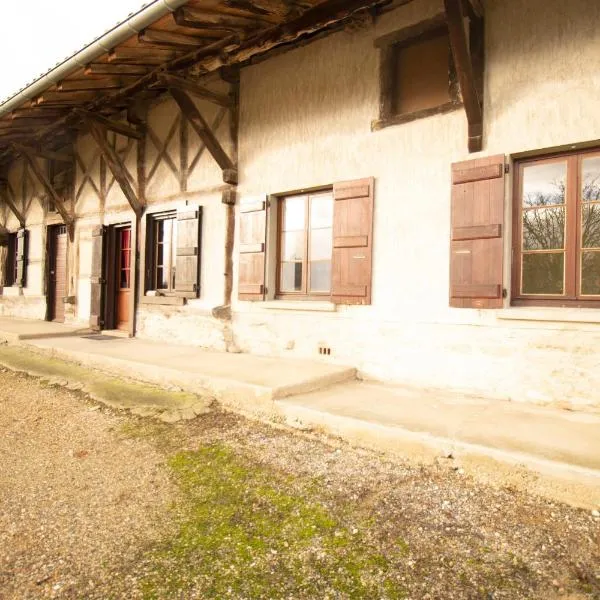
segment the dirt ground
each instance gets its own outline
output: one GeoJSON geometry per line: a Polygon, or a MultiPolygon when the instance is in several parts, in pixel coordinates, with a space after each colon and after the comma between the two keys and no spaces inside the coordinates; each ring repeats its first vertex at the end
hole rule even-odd
{"type": "Polygon", "coordinates": [[[600,599],[600,519],[592,514],[505,488],[482,486],[452,467],[451,459],[441,459],[435,467],[420,467],[370,452],[353,449],[343,442],[258,424],[217,410],[187,422],[169,425],[100,407],[82,394],[47,385],[35,379],[3,371],[0,375],[0,599],[13,600],[56,598],[74,599],[303,598],[518,599],[600,599]]]}

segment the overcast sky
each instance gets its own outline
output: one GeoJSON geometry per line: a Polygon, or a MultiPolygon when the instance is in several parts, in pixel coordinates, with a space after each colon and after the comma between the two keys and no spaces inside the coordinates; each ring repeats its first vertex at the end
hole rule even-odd
{"type": "MultiPolygon", "coordinates": [[[[0,84],[0,101],[11,95],[49,69],[127,17],[129,13],[137,11],[145,0],[0,0],[2,4],[2,29],[0,37],[0,54],[2,61],[0,84]]],[[[150,4],[151,0],[144,2],[150,4]]]]}

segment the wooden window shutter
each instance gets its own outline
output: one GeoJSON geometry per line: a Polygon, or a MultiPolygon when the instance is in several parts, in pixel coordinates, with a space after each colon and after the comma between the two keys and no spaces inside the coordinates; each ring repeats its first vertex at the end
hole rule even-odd
{"type": "Polygon", "coordinates": [[[339,304],[356,304],[367,305],[371,303],[372,256],[374,192],[374,178],[357,180],[334,184],[333,252],[332,263],[332,302],[339,304]]]}
{"type": "Polygon", "coordinates": [[[242,199],[240,203],[240,234],[238,296],[240,300],[258,301],[264,300],[265,294],[266,221],[267,217],[267,202],[265,197],[260,198],[250,198],[242,199]]]}
{"type": "Polygon", "coordinates": [[[503,304],[503,260],[505,155],[490,157],[452,164],[450,283],[450,306],[461,308],[501,308],[503,304]]]}
{"type": "Polygon", "coordinates": [[[21,287],[26,287],[27,279],[27,264],[28,260],[27,256],[28,252],[28,242],[29,232],[25,229],[19,229],[17,233],[16,257],[17,263],[17,279],[14,283],[21,287]]]}
{"type": "Polygon", "coordinates": [[[191,209],[187,207],[177,212],[177,239],[175,285],[176,295],[189,298],[197,298],[200,294],[201,233],[202,217],[202,207],[191,209]]]}
{"type": "Polygon", "coordinates": [[[100,330],[104,323],[103,312],[103,289],[105,282],[105,264],[104,255],[105,251],[106,227],[101,225],[96,227],[92,230],[92,246],[91,283],[90,318],[89,324],[92,329],[100,330]]]}

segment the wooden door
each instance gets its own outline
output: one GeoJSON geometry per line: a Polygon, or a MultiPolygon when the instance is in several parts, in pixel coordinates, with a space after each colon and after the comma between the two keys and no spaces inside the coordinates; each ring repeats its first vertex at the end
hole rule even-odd
{"type": "Polygon", "coordinates": [[[49,314],[49,320],[60,322],[64,322],[65,317],[64,298],[67,294],[67,235],[66,226],[62,225],[51,228],[50,244],[49,287],[48,285],[50,307],[49,314]]]}
{"type": "Polygon", "coordinates": [[[116,258],[117,262],[116,267],[116,328],[126,330],[129,328],[130,309],[131,279],[131,243],[132,235],[131,226],[116,229],[116,235],[117,249],[116,258]]]}

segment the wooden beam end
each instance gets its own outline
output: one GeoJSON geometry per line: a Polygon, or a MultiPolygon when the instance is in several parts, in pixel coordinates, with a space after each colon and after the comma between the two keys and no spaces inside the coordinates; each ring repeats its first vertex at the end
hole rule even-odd
{"type": "Polygon", "coordinates": [[[234,167],[230,169],[223,169],[223,181],[231,185],[238,185],[238,171],[234,167]]]}

